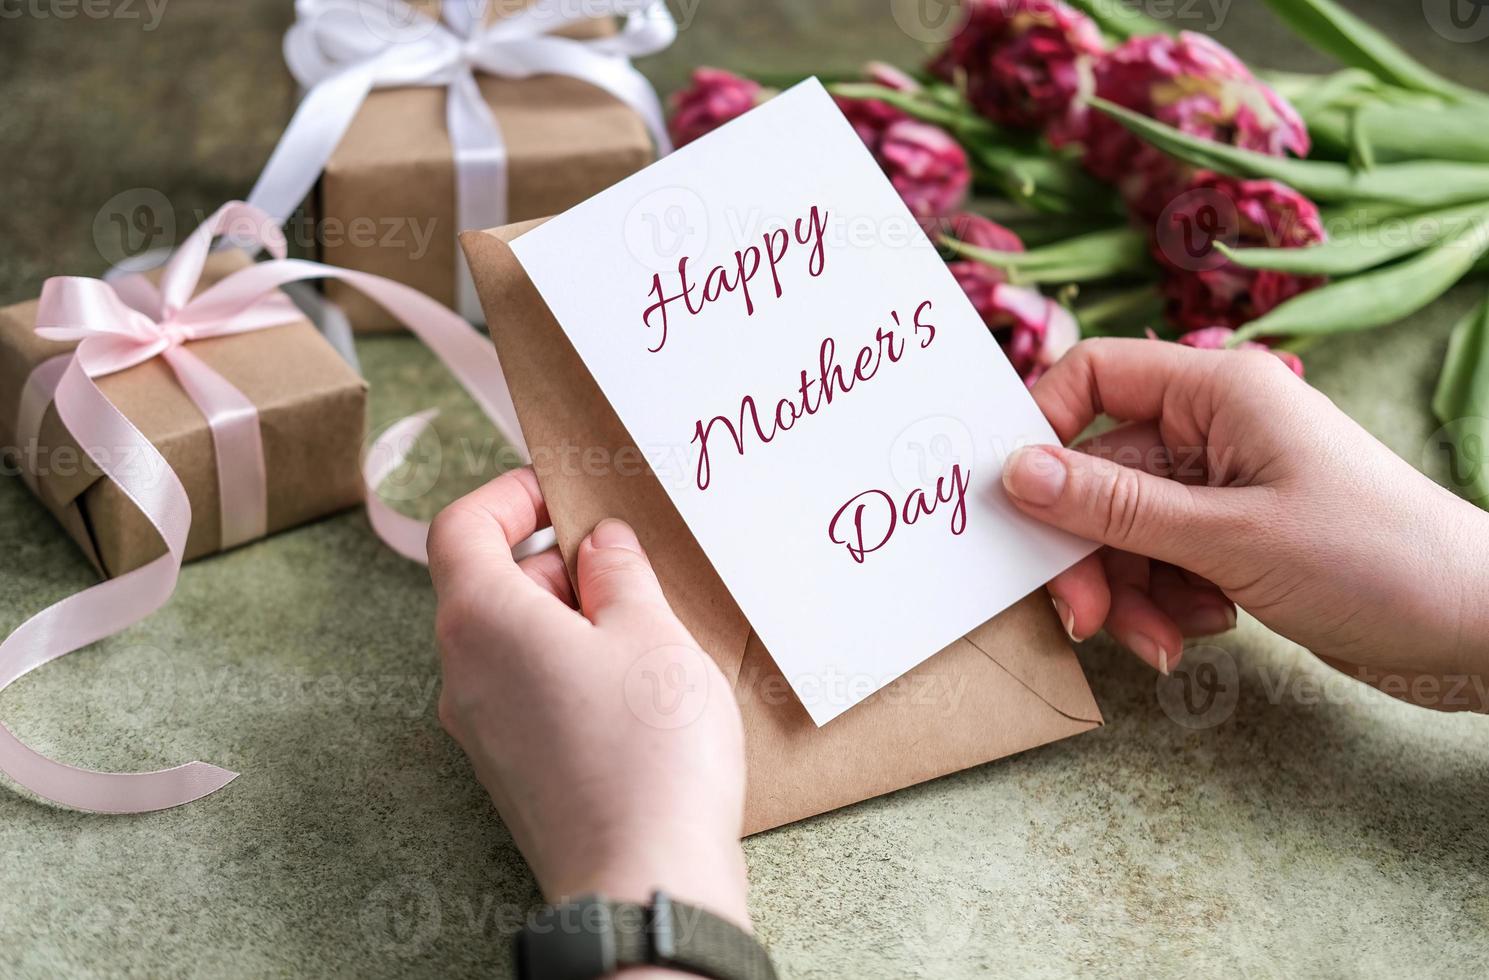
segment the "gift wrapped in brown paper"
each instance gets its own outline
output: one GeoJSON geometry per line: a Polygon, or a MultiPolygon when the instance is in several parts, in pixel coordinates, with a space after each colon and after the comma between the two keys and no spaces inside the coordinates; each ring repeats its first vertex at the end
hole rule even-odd
{"type": "MultiPolygon", "coordinates": [[[[195,341],[184,346],[245,395],[257,409],[266,482],[265,534],[285,529],[363,502],[359,460],[365,432],[366,386],[362,380],[305,320],[297,319],[279,326],[195,341]]],[[[48,405],[33,432],[22,431],[23,393],[48,373],[47,364],[60,366],[77,344],[44,339],[35,332],[38,303],[31,301],[0,310],[0,440],[40,499],[105,576],[118,576],[148,563],[166,551],[160,536],[138,507],[100,469],[63,424],[54,405],[48,405]]],[[[206,418],[160,357],[96,380],[100,389],[162,454],[185,488],[193,514],[185,557],[195,558],[222,550],[222,504],[212,434],[206,418]]],[[[216,252],[206,263],[200,282],[203,290],[251,262],[242,251],[216,252]]]]}
{"type": "MultiPolygon", "coordinates": [[[[363,452],[364,384],[313,329],[283,289],[307,279],[338,278],[359,287],[421,339],[526,459],[515,414],[494,348],[470,323],[413,288],[379,277],[287,257],[280,221],[245,202],[232,201],[201,223],[153,275],[123,274],[104,279],[60,275],[46,280],[37,301],[0,312],[0,434],[15,445],[22,474],[109,578],[50,604],[0,639],[0,690],[34,669],[127,629],[170,601],[185,559],[259,538],[272,531],[364,499],[372,530],[396,553],[424,562],[428,524],[394,510],[374,492],[432,417],[426,412],[395,421],[363,452]],[[217,238],[249,251],[213,251],[217,238]],[[273,258],[255,263],[248,256],[262,249],[273,258]]],[[[237,776],[230,771],[201,761],[149,772],[107,772],[62,763],[30,748],[0,722],[0,775],[46,799],[81,810],[136,814],[183,805],[223,788],[237,776]]]]}
{"type": "MultiPolygon", "coordinates": [[[[651,85],[630,65],[629,57],[662,50],[676,29],[661,0],[604,0],[578,5],[551,0],[496,0],[442,4],[436,0],[308,1],[297,5],[298,18],[286,40],[286,61],[307,94],[248,201],[285,220],[320,177],[309,207],[315,218],[314,240],[324,262],[406,283],[477,322],[482,315],[456,244],[457,232],[555,213],[577,203],[645,166],[668,147],[661,109],[651,85]]],[[[340,282],[325,287],[359,332],[400,329],[387,312],[340,282]]]]}
{"type": "Polygon", "coordinates": [[[507,243],[541,222],[534,221],[485,232],[466,232],[462,238],[561,550],[572,572],[579,542],[603,517],[619,517],[635,527],[674,611],[731,681],[743,715],[748,769],[745,833],[755,833],[1096,728],[1102,719],[1077,660],[1043,590],[1020,601],[823,727],[815,725],[685,524],[507,243]],[[577,447],[590,459],[613,460],[611,466],[569,466],[577,447]]]}

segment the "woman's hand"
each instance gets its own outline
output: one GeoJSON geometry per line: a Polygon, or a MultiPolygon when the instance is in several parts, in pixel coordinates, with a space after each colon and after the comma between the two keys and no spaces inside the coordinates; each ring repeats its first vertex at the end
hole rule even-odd
{"type": "Polygon", "coordinates": [[[1489,697],[1489,516],[1440,487],[1401,460],[1267,352],[1198,350],[1146,340],[1101,339],[1081,343],[1037,382],[1033,395],[1063,441],[1075,438],[1103,413],[1125,424],[1075,448],[1029,447],[1009,456],[1004,486],[1023,513],[1109,546],[1051,581],[1049,588],[1067,630],[1078,640],[1104,626],[1143,660],[1165,671],[1181,656],[1183,637],[1223,632],[1235,623],[1235,605],[1351,675],[1429,707],[1487,709],[1489,697]]]}
{"type": "Polygon", "coordinates": [[[645,902],[655,888],[748,926],[741,835],[745,772],[740,714],[728,682],[672,612],[633,530],[619,521],[603,521],[580,546],[577,563],[578,609],[563,562],[556,549],[514,562],[512,548],[549,522],[541,493],[531,469],[510,472],[448,507],[434,522],[429,541],[430,570],[438,596],[437,633],[445,670],[439,717],[467,754],[549,899],[598,891],[613,899],[645,902]]]}

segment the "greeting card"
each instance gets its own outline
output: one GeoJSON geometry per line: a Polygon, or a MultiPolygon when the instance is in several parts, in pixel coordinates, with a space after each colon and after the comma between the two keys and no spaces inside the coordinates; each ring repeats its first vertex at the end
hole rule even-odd
{"type": "MultiPolygon", "coordinates": [[[[1027,594],[1092,550],[1092,545],[1024,518],[1007,502],[999,481],[1004,458],[1018,445],[1057,438],[925,235],[820,84],[812,79],[513,241],[512,250],[663,485],[677,509],[815,722],[822,725],[1027,594]]],[[[581,454],[578,465],[620,465],[581,454]]]]}

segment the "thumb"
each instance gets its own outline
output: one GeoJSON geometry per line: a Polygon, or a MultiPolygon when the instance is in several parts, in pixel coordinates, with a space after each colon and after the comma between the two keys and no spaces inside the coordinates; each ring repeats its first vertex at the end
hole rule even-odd
{"type": "Polygon", "coordinates": [[[1201,572],[1225,545],[1218,533],[1234,523],[1216,503],[1216,489],[1192,486],[1074,450],[1051,446],[1035,446],[1018,449],[1006,459],[1002,483],[1015,505],[1030,516],[1084,538],[1201,572]]]}
{"type": "Polygon", "coordinates": [[[655,574],[635,533],[629,525],[617,519],[604,519],[580,545],[577,558],[577,587],[583,615],[598,625],[604,625],[605,621],[661,611],[672,615],[655,574]]]}

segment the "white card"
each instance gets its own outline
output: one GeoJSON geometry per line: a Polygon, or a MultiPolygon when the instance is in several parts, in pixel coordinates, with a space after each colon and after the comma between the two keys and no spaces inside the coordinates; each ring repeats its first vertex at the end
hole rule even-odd
{"type": "Polygon", "coordinates": [[[822,725],[1024,596],[1091,551],[1094,546],[1024,518],[1007,502],[999,480],[1004,457],[1021,444],[1057,442],[1054,433],[943,262],[820,83],[813,78],[513,241],[514,251],[726,585],[816,723],[822,725]]]}

